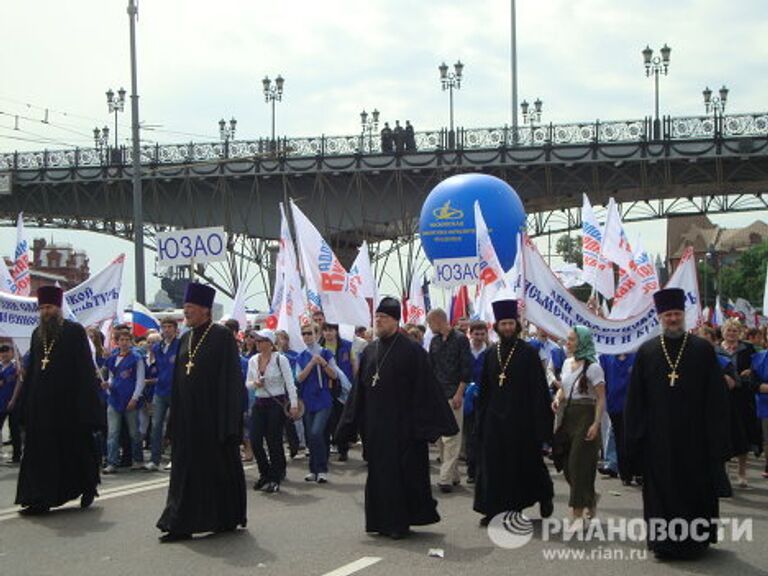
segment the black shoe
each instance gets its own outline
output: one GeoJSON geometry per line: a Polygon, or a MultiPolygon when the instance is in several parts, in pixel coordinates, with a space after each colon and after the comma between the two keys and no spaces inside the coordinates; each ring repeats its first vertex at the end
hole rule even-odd
{"type": "Polygon", "coordinates": [[[443,493],[451,493],[453,489],[453,487],[449,484],[438,484],[439,490],[443,493]]]}
{"type": "Polygon", "coordinates": [[[269,480],[265,477],[262,476],[255,482],[253,486],[253,490],[258,491],[260,490],[269,483],[269,480]]]}
{"type": "Polygon", "coordinates": [[[454,480],[451,485],[455,487],[460,485],[461,483],[461,481],[459,480],[454,480]]]}
{"type": "Polygon", "coordinates": [[[553,514],[554,508],[552,499],[548,499],[540,501],[539,505],[541,518],[546,519],[544,518],[549,518],[553,514]]]}
{"type": "Polygon", "coordinates": [[[159,541],[162,543],[171,543],[183,541],[192,539],[192,535],[188,533],[179,533],[169,532],[159,537],[159,541]]]}
{"type": "Polygon", "coordinates": [[[633,484],[633,483],[632,479],[622,479],[622,482],[623,486],[627,487],[631,487],[633,484]]]}
{"type": "Polygon", "coordinates": [[[96,494],[95,490],[94,492],[90,492],[82,494],[80,501],[80,507],[83,509],[90,507],[94,501],[96,494]]]}
{"type": "Polygon", "coordinates": [[[43,505],[31,505],[21,509],[19,512],[20,515],[29,516],[38,516],[48,514],[50,507],[43,505]]]}
{"type": "Polygon", "coordinates": [[[609,468],[605,467],[599,467],[598,469],[599,473],[603,475],[611,478],[615,478],[618,477],[618,473],[615,471],[609,468]]]}
{"type": "Polygon", "coordinates": [[[393,540],[400,540],[405,538],[412,534],[413,533],[409,530],[404,530],[406,531],[394,531],[387,534],[387,536],[393,540]]]}
{"type": "Polygon", "coordinates": [[[494,517],[490,516],[485,516],[480,520],[479,525],[482,527],[487,527],[492,519],[494,517]]]}
{"type": "Polygon", "coordinates": [[[344,462],[348,461],[348,454],[346,453],[340,453],[337,458],[338,462],[344,462]]]}
{"type": "Polygon", "coordinates": [[[467,480],[467,484],[475,484],[475,478],[472,476],[468,476],[467,480]]]}
{"type": "Polygon", "coordinates": [[[634,481],[637,485],[638,486],[643,486],[643,477],[641,476],[635,476],[634,481]]]}

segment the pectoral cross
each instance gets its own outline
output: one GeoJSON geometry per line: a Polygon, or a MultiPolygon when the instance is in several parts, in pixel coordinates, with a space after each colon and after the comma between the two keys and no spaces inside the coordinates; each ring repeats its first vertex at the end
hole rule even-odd
{"type": "Polygon", "coordinates": [[[189,375],[191,374],[191,371],[194,366],[194,362],[190,359],[186,364],[186,374],[189,375]]]}
{"type": "Polygon", "coordinates": [[[499,385],[500,387],[504,385],[506,377],[506,375],[503,371],[499,376],[498,381],[499,379],[499,385]]]}
{"type": "Polygon", "coordinates": [[[669,380],[671,388],[672,387],[674,387],[676,381],[679,377],[679,374],[675,371],[677,370],[672,370],[668,375],[669,380]]]}
{"type": "Polygon", "coordinates": [[[50,361],[48,357],[44,357],[41,362],[41,369],[44,371],[50,361]]]}
{"type": "Polygon", "coordinates": [[[372,379],[372,387],[375,387],[377,384],[380,378],[378,371],[374,374],[374,375],[372,379]]]}

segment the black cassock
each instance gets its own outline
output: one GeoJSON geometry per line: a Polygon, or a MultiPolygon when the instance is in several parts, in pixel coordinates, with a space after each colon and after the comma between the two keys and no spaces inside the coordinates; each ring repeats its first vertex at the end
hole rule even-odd
{"type": "Polygon", "coordinates": [[[54,338],[46,368],[42,370],[43,344],[37,328],[32,334],[29,363],[18,406],[25,431],[25,442],[18,482],[16,503],[25,506],[57,507],[84,494],[94,494],[98,485],[100,460],[93,434],[97,430],[105,428],[105,409],[99,395],[99,385],[85,330],[81,325],[65,320],[59,335],[54,338]]]}
{"type": "Polygon", "coordinates": [[[239,525],[246,526],[246,498],[244,474],[239,449],[242,433],[242,408],[243,386],[237,345],[230,331],[219,325],[213,324],[198,349],[197,346],[207,328],[207,324],[189,331],[182,336],[175,366],[171,397],[171,412],[168,425],[171,439],[172,463],[170,483],[166,507],[156,526],[163,531],[184,534],[233,530],[239,525]],[[186,366],[190,356],[190,335],[196,350],[193,360],[194,364],[188,376],[186,366]]]}
{"type": "MultiPolygon", "coordinates": [[[[713,347],[703,339],[689,335],[677,372],[679,377],[672,387],[668,376],[671,370],[663,352],[660,338],[655,338],[640,347],[633,367],[624,413],[626,451],[631,473],[643,476],[643,499],[645,520],[656,519],[667,521],[680,518],[687,523],[699,518],[707,522],[718,517],[719,510],[717,492],[718,479],[729,450],[729,410],[727,388],[713,347]]],[[[716,540],[716,529],[707,527],[706,538],[702,543],[691,539],[678,542],[670,540],[654,540],[649,530],[648,548],[656,553],[683,556],[697,553],[716,540]]],[[[667,350],[672,361],[676,361],[683,338],[674,339],[666,338],[667,350]]]]}
{"type": "Polygon", "coordinates": [[[361,356],[357,382],[351,392],[337,430],[340,438],[351,439],[357,430],[362,434],[368,465],[368,473],[365,490],[366,532],[389,534],[406,531],[409,526],[433,524],[441,520],[431,493],[428,444],[443,436],[458,434],[458,426],[445,398],[430,369],[426,351],[404,334],[399,333],[367,346],[361,356]],[[380,365],[378,382],[373,385],[378,363],[380,365]]]}
{"type": "Polygon", "coordinates": [[[485,355],[477,407],[476,420],[478,439],[478,454],[474,504],[474,510],[488,516],[508,511],[520,511],[536,503],[551,500],[553,496],[553,484],[542,455],[543,444],[551,440],[553,423],[550,397],[543,368],[537,352],[528,342],[517,339],[515,351],[505,372],[506,376],[503,385],[498,385],[502,366],[497,358],[500,345],[502,362],[506,362],[513,343],[509,341],[493,345],[485,355]]]}

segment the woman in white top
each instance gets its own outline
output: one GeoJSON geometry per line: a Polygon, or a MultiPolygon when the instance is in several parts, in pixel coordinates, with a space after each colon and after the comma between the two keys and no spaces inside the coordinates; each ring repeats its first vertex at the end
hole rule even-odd
{"type": "Polygon", "coordinates": [[[557,411],[561,405],[565,405],[561,425],[565,431],[569,447],[563,470],[565,478],[570,487],[569,505],[572,509],[574,519],[582,519],[586,508],[588,518],[594,517],[599,496],[595,491],[595,479],[600,446],[600,428],[605,402],[605,382],[603,370],[597,361],[594,344],[590,330],[583,326],[576,326],[568,335],[566,347],[570,357],[564,362],[561,374],[561,385],[553,403],[553,410],[557,411]]]}
{"type": "Polygon", "coordinates": [[[252,411],[251,426],[251,443],[261,478],[254,484],[254,490],[263,490],[268,493],[279,492],[280,483],[285,477],[286,463],[283,445],[283,432],[286,419],[285,406],[287,400],[290,404],[290,416],[294,419],[298,417],[298,401],[293,375],[288,359],[275,350],[276,335],[270,330],[260,330],[256,335],[258,353],[249,359],[246,386],[255,390],[256,398],[252,411]],[[263,445],[266,438],[268,456],[263,445]]]}

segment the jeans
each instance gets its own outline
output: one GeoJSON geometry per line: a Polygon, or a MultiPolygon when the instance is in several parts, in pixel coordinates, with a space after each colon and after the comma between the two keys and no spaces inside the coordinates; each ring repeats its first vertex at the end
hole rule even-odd
{"type": "Polygon", "coordinates": [[[310,451],[309,468],[311,473],[317,474],[322,473],[327,473],[328,469],[328,447],[326,443],[326,436],[325,431],[328,420],[331,414],[332,408],[331,407],[315,412],[305,412],[304,421],[305,432],[307,440],[307,444],[310,451]]]}
{"type": "Polygon", "coordinates": [[[608,438],[606,444],[604,458],[604,467],[614,472],[618,472],[618,461],[616,437],[614,426],[610,426],[608,434],[608,438]]]}
{"type": "Polygon", "coordinates": [[[152,431],[151,432],[151,460],[154,464],[159,465],[161,460],[164,435],[164,429],[166,416],[170,407],[170,396],[166,397],[155,395],[153,401],[152,431]]]}
{"type": "Polygon", "coordinates": [[[18,421],[19,419],[17,415],[14,411],[9,412],[0,412],[0,439],[2,439],[2,431],[6,418],[8,418],[10,435],[12,444],[12,462],[19,462],[21,458],[22,448],[21,428],[18,421]]]}
{"type": "Polygon", "coordinates": [[[123,414],[116,411],[110,404],[107,409],[108,436],[107,443],[107,464],[117,467],[119,463],[120,435],[123,415],[128,426],[128,430],[131,440],[132,454],[134,463],[139,463],[143,462],[143,456],[141,442],[141,438],[138,425],[138,410],[127,411],[123,414]]]}
{"type": "Polygon", "coordinates": [[[271,482],[281,482],[285,476],[286,462],[283,444],[283,433],[286,417],[282,406],[273,400],[266,404],[255,404],[251,413],[251,432],[250,436],[253,453],[256,460],[260,476],[271,482]],[[264,443],[266,439],[267,451],[264,450],[264,443]]]}

